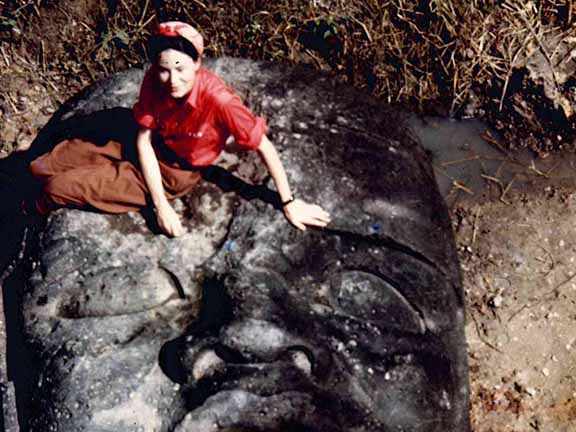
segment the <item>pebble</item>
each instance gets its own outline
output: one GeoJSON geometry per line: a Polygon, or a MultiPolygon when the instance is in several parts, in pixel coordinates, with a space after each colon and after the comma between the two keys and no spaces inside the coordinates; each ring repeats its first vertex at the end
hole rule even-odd
{"type": "Polygon", "coordinates": [[[501,295],[497,295],[492,299],[492,303],[495,308],[499,308],[502,305],[503,299],[501,295]]]}
{"type": "Polygon", "coordinates": [[[535,388],[531,387],[527,387],[529,388],[526,388],[526,393],[531,396],[534,396],[536,393],[537,392],[535,388]]]}
{"type": "Polygon", "coordinates": [[[542,371],[541,371],[544,376],[547,377],[550,375],[550,372],[548,368],[543,368],[542,371]]]}

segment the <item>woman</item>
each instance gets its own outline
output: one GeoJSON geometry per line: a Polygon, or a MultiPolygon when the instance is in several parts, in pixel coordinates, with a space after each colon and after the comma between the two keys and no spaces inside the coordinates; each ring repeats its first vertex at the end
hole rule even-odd
{"type": "Polygon", "coordinates": [[[274,147],[266,136],[266,121],[253,115],[242,103],[239,97],[216,76],[200,65],[204,46],[202,37],[191,25],[174,21],[160,24],[157,32],[148,43],[148,55],[152,63],[144,78],[138,101],[132,110],[139,125],[136,143],[140,168],[122,157],[120,142],[110,141],[103,146],[80,140],[69,140],[61,142],[50,152],[30,164],[32,174],[44,183],[43,195],[36,201],[36,208],[43,214],[61,206],[92,207],[112,214],[138,210],[151,202],[155,209],[159,226],[169,236],[180,236],[183,232],[181,220],[168,201],[188,193],[200,179],[198,168],[210,165],[218,158],[229,135],[233,135],[238,145],[248,149],[257,150],[272,176],[281,199],[285,216],[297,228],[305,230],[307,225],[325,227],[330,220],[329,216],[320,206],[308,204],[295,198],[290,190],[285,171],[274,147]],[[152,145],[154,132],[162,138],[163,146],[152,145]]]}

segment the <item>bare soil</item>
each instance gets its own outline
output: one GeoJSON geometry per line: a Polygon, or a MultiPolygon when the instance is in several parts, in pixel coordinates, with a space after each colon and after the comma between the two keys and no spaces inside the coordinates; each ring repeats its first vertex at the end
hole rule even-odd
{"type": "Polygon", "coordinates": [[[452,212],[466,295],[467,322],[466,331],[469,348],[470,375],[472,391],[472,414],[474,430],[478,432],[523,432],[528,431],[569,432],[576,431],[576,304],[576,239],[573,235],[576,223],[576,189],[571,181],[557,182],[540,181],[535,185],[508,192],[505,202],[499,199],[500,191],[455,206],[452,212]]]}

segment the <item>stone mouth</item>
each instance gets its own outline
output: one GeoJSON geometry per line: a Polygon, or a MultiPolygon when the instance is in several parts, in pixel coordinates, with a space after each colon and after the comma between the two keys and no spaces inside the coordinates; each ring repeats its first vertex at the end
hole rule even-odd
{"type": "Polygon", "coordinates": [[[257,393],[241,389],[222,390],[207,398],[203,404],[188,415],[186,426],[201,426],[203,430],[226,431],[260,432],[264,431],[319,432],[328,430],[337,432],[342,429],[330,419],[329,413],[321,412],[314,402],[313,395],[298,391],[285,391],[264,396],[257,393]]]}
{"type": "Polygon", "coordinates": [[[328,407],[333,407],[335,401],[322,389],[313,373],[312,362],[307,353],[296,349],[287,351],[276,359],[269,362],[258,362],[250,361],[237,353],[217,347],[213,347],[208,350],[204,348],[194,365],[204,362],[208,356],[218,367],[207,368],[208,372],[199,379],[193,379],[186,392],[192,409],[189,415],[192,425],[198,426],[209,420],[218,427],[214,430],[255,431],[281,431],[312,432],[326,430],[337,432],[342,429],[332,421],[336,414],[329,412],[328,407]]]}

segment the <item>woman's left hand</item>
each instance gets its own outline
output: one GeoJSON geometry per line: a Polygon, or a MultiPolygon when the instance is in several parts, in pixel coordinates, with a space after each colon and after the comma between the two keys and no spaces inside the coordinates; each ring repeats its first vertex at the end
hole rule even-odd
{"type": "Polygon", "coordinates": [[[289,222],[302,231],[306,231],[306,225],[321,227],[325,227],[331,220],[330,216],[323,208],[318,205],[313,204],[309,204],[303,201],[297,199],[284,206],[284,213],[289,222]]]}

